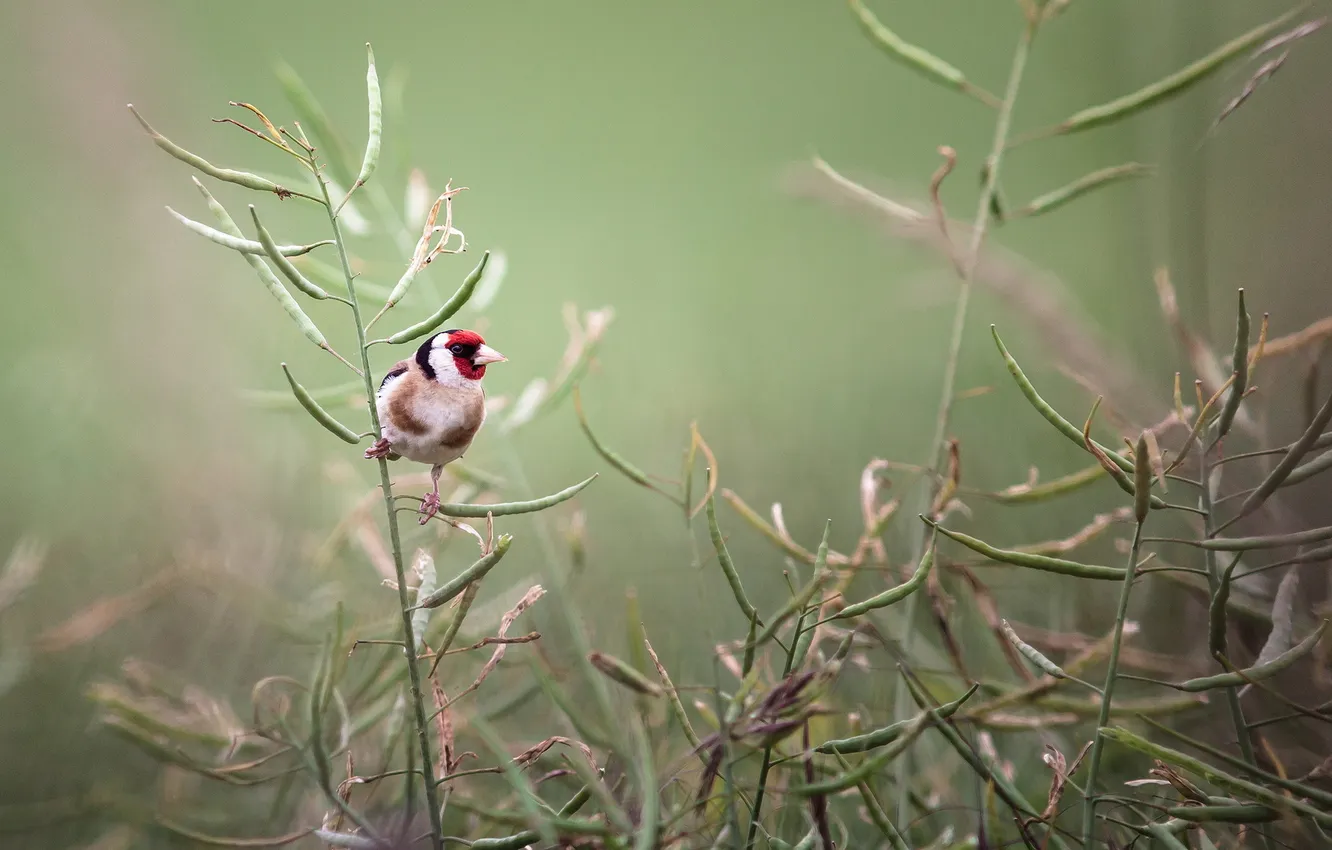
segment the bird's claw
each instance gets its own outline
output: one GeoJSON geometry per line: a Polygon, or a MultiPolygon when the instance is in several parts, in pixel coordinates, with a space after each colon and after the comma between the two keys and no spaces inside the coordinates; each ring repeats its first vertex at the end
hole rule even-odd
{"type": "Polygon", "coordinates": [[[432,492],[426,494],[422,501],[419,511],[421,515],[419,522],[420,525],[424,525],[437,514],[440,506],[440,501],[438,493],[432,492]]]}
{"type": "Polygon", "coordinates": [[[391,446],[387,438],[380,438],[370,447],[365,451],[364,456],[367,459],[380,459],[388,456],[391,451],[391,446]]]}

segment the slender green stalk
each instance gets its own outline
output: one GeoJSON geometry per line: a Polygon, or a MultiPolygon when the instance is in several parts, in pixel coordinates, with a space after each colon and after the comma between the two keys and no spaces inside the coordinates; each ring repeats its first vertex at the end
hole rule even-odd
{"type": "MultiPolygon", "coordinates": [[[[928,457],[930,466],[937,464],[943,451],[945,438],[954,400],[958,363],[969,310],[972,282],[979,264],[980,253],[992,219],[992,206],[997,193],[1001,162],[1008,142],[1014,108],[1038,25],[1038,18],[1027,19],[1015,50],[1003,100],[999,107],[990,155],[987,160],[986,177],[980,196],[967,253],[963,261],[959,295],[956,303],[935,428],[928,457]]],[[[897,802],[897,822],[906,822],[908,801],[906,780],[911,770],[911,759],[909,753],[896,764],[897,802]]],[[[907,629],[903,639],[903,653],[909,657],[914,634],[912,627],[919,594],[912,594],[905,602],[904,621],[907,629]]],[[[904,688],[898,688],[894,716],[901,720],[908,710],[909,697],[904,688]]],[[[927,528],[922,528],[913,551],[913,562],[918,563],[927,543],[927,528]]],[[[923,489],[920,513],[924,513],[932,497],[929,489],[923,489]]]]}
{"type": "Polygon", "coordinates": [[[1090,756],[1083,815],[1083,843],[1085,850],[1092,850],[1094,845],[1096,786],[1105,739],[1100,731],[1110,723],[1113,693],[1117,681],[1118,667],[1124,625],[1141,546],[1143,522],[1137,523],[1120,595],[1117,611],[1094,742],[1090,756]]]}
{"type": "MultiPolygon", "coordinates": [[[[411,609],[412,603],[407,584],[401,540],[387,460],[382,458],[378,462],[398,590],[412,705],[421,755],[421,771],[430,822],[430,836],[433,850],[443,850],[443,836],[437,787],[435,783],[421,677],[417,664],[411,609]]],[[[322,172],[315,170],[328,213],[345,278],[356,331],[373,433],[378,440],[382,433],[375,400],[376,395],[370,366],[365,328],[355,289],[355,276],[352,272],[342,231],[328,191],[328,186],[322,172]]]]}
{"type": "MultiPolygon", "coordinates": [[[[1241,754],[1245,762],[1251,765],[1257,765],[1246,721],[1236,687],[1230,686],[1224,689],[1226,702],[1241,754]]],[[[1199,505],[1204,512],[1204,538],[1209,539],[1217,532],[1213,507],[1213,497],[1210,481],[1212,469],[1207,451],[1201,451],[1199,461],[1199,477],[1202,483],[1199,505]]],[[[1215,550],[1203,549],[1210,596],[1215,597],[1220,587],[1222,572],[1215,550]]],[[[1270,836],[1265,831],[1261,831],[1265,846],[1270,848],[1272,844],[1270,836]]]]}

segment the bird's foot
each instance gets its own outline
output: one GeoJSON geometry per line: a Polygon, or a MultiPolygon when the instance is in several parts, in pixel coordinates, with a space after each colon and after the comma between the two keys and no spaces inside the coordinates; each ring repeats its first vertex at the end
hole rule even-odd
{"type": "Polygon", "coordinates": [[[387,438],[380,438],[369,448],[365,451],[364,456],[367,459],[379,459],[387,457],[391,452],[391,446],[387,438]]]}
{"type": "Polygon", "coordinates": [[[419,524],[424,525],[437,514],[440,506],[440,500],[438,492],[429,492],[424,496],[419,511],[420,515],[419,524]]]}

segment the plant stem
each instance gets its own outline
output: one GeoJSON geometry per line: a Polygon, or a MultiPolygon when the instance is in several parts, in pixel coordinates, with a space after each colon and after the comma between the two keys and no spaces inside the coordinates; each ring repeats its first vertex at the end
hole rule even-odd
{"type": "MultiPolygon", "coordinates": [[[[1206,442],[1199,442],[1199,475],[1202,485],[1200,489],[1199,503],[1204,515],[1204,538],[1211,538],[1215,532],[1214,503],[1211,481],[1212,466],[1209,460],[1209,451],[1205,449],[1206,442]]],[[[1236,687],[1231,686],[1224,689],[1227,706],[1236,735],[1237,743],[1244,761],[1251,765],[1257,765],[1248,728],[1236,687]]],[[[1222,571],[1215,551],[1204,549],[1204,556],[1210,596],[1214,598],[1220,585],[1222,571]]],[[[1272,840],[1266,830],[1259,829],[1266,847],[1272,847],[1272,840]]]]}
{"type": "MultiPolygon", "coordinates": [[[[431,831],[431,842],[435,850],[443,850],[443,836],[437,789],[434,779],[429,736],[420,672],[417,666],[417,651],[409,609],[412,603],[408,593],[401,541],[387,461],[381,457],[378,462],[398,590],[403,630],[404,650],[407,662],[411,695],[422,762],[420,768],[423,780],[431,831]]],[[[369,360],[366,335],[344,239],[322,172],[316,169],[345,278],[356,331],[373,432],[376,439],[380,438],[382,431],[377,411],[376,396],[369,360]]]]}
{"type": "Polygon", "coordinates": [[[1110,721],[1113,693],[1117,681],[1118,667],[1124,625],[1133,582],[1135,578],[1142,538],[1143,523],[1137,523],[1119,599],[1107,669],[1094,741],[1090,756],[1088,776],[1084,792],[1083,829],[1083,843],[1085,850],[1091,850],[1094,846],[1096,783],[1100,765],[1104,741],[1101,731],[1110,721]]]}
{"type": "MultiPolygon", "coordinates": [[[[991,220],[992,205],[997,193],[1001,162],[1009,137],[1013,111],[1039,21],[1036,15],[1025,20],[1022,33],[1015,50],[1003,100],[998,111],[990,154],[987,159],[986,178],[980,195],[967,253],[962,265],[959,296],[955,308],[935,428],[928,456],[928,465],[932,469],[938,464],[943,448],[955,395],[955,387],[961,348],[968,316],[972,282],[979,264],[980,254],[991,220]]],[[[895,768],[898,792],[897,821],[904,822],[907,815],[907,779],[911,761],[909,752],[897,760],[895,768]]],[[[902,641],[904,654],[909,655],[914,632],[913,624],[918,594],[912,594],[905,602],[904,620],[906,631],[902,641]]],[[[905,688],[898,687],[894,716],[902,719],[908,710],[908,697],[905,688]]],[[[927,540],[927,532],[923,527],[913,551],[913,562],[919,561],[927,540]]],[[[932,497],[933,485],[928,477],[922,491],[922,508],[927,510],[932,497]]]]}

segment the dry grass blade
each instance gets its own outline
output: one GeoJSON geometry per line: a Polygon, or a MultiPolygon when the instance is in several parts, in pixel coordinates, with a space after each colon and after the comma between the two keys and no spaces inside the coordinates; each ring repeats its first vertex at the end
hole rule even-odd
{"type": "Polygon", "coordinates": [[[1270,358],[1289,355],[1315,344],[1320,343],[1332,334],[1332,316],[1318,320],[1299,331],[1269,340],[1266,347],[1265,356],[1270,358]]]}
{"type": "Polygon", "coordinates": [[[706,468],[712,471],[707,477],[707,488],[705,493],[698,503],[690,509],[689,517],[691,519],[698,515],[715,495],[718,477],[716,457],[698,429],[696,423],[691,423],[691,452],[694,445],[703,452],[707,464],[706,468]]]}
{"type": "Polygon", "coordinates": [[[594,773],[600,771],[594,755],[590,748],[584,742],[561,736],[552,736],[529,748],[512,759],[515,765],[525,768],[533,764],[554,746],[559,745],[579,749],[594,773]]]}
{"type": "Polygon", "coordinates": [[[958,275],[964,275],[964,269],[948,231],[948,216],[940,195],[941,186],[944,180],[955,168],[957,161],[957,152],[949,146],[940,146],[937,151],[945,160],[931,178],[930,193],[936,218],[948,257],[958,275]]]}
{"type": "Polygon", "coordinates": [[[1235,111],[1252,96],[1259,86],[1266,82],[1282,67],[1289,55],[1289,51],[1285,51],[1281,55],[1262,64],[1249,79],[1238,94],[1228,102],[1215,119],[1210,129],[1212,132],[1224,120],[1235,111]]]}
{"type": "Polygon", "coordinates": [[[121,621],[140,614],[162,597],[176,580],[177,572],[168,568],[133,590],[122,594],[104,597],[93,602],[64,621],[42,632],[33,642],[34,649],[43,652],[59,652],[94,640],[121,621]]]}
{"type": "Polygon", "coordinates": [[[1328,21],[1328,17],[1323,17],[1304,22],[1282,34],[1276,36],[1266,42],[1255,51],[1254,58],[1262,55],[1297,40],[1307,37],[1322,28],[1328,21]]]}
{"type": "MultiPolygon", "coordinates": [[[[535,585],[529,589],[519,601],[508,611],[503,614],[500,621],[497,637],[502,639],[507,638],[507,631],[515,620],[546,593],[542,585],[535,585]]],[[[473,683],[446,704],[450,706],[467,695],[477,690],[503,659],[508,643],[499,643],[473,683]]]]}
{"type": "Polygon", "coordinates": [[[1034,681],[1034,676],[1011,641],[1005,639],[1002,619],[998,612],[998,607],[990,590],[971,569],[961,564],[953,564],[952,569],[961,574],[970,587],[972,599],[990,631],[994,635],[996,644],[1000,649],[1012,669],[1023,679],[1028,682],[1034,681]]]}
{"type": "Polygon", "coordinates": [[[455,732],[447,695],[436,677],[431,676],[432,696],[435,710],[434,716],[439,743],[440,754],[435,776],[441,779],[448,776],[452,773],[458,762],[454,755],[455,747],[455,732]]]}

